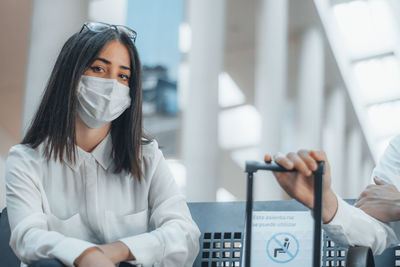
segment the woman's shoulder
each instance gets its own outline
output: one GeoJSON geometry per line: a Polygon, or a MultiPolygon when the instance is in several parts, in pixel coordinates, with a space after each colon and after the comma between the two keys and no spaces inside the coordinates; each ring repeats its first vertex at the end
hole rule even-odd
{"type": "Polygon", "coordinates": [[[33,148],[31,145],[27,144],[18,144],[13,146],[12,146],[9,151],[8,156],[13,155],[21,155],[25,157],[37,159],[40,154],[39,152],[40,148],[40,146],[33,148]]]}
{"type": "Polygon", "coordinates": [[[394,148],[400,151],[400,135],[398,135],[396,136],[391,139],[389,144],[394,148]]]}
{"type": "Polygon", "coordinates": [[[378,162],[372,173],[372,178],[376,176],[387,181],[396,185],[396,186],[400,186],[400,182],[398,178],[400,174],[400,136],[395,136],[397,137],[392,138],[378,162]]]}
{"type": "Polygon", "coordinates": [[[387,147],[385,149],[383,154],[381,158],[381,162],[383,160],[385,161],[391,158],[396,159],[394,160],[399,161],[400,159],[399,157],[400,153],[400,135],[396,135],[398,136],[393,137],[388,143],[387,147]]]}
{"type": "Polygon", "coordinates": [[[142,143],[142,166],[144,174],[144,180],[151,179],[152,176],[153,178],[153,173],[154,173],[160,161],[163,157],[163,155],[156,140],[152,139],[142,143]]]}
{"type": "Polygon", "coordinates": [[[147,140],[142,140],[142,153],[143,157],[153,157],[161,153],[158,142],[154,139],[149,140],[145,139],[147,140]]]}
{"type": "Polygon", "coordinates": [[[12,147],[9,151],[6,161],[6,173],[5,178],[7,183],[12,183],[24,177],[28,176],[32,178],[39,177],[42,172],[42,167],[44,159],[41,152],[41,146],[33,148],[29,145],[25,144],[19,144],[12,147]]]}
{"type": "Polygon", "coordinates": [[[11,147],[8,153],[7,159],[7,163],[8,165],[14,163],[15,160],[19,163],[26,162],[34,163],[35,162],[41,162],[43,158],[42,147],[41,145],[35,148],[27,144],[18,144],[11,147]]]}

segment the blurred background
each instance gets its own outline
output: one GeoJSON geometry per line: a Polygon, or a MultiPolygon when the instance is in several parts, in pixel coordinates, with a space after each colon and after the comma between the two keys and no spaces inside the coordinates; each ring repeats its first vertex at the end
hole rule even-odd
{"type": "MultiPolygon", "coordinates": [[[[68,37],[79,30],[86,20],[128,25],[139,33],[136,42],[143,66],[144,124],[146,132],[157,139],[179,185],[189,201],[225,201],[244,200],[246,191],[245,160],[262,160],[265,153],[287,152],[305,148],[326,151],[331,164],[334,191],[346,198],[355,198],[370,181],[370,174],[391,138],[400,132],[400,90],[399,37],[400,1],[393,0],[139,0],[1,0],[0,5],[0,180],[0,207],[4,207],[4,174],[6,157],[10,147],[19,143],[37,107],[57,55],[68,37]]],[[[259,172],[255,180],[255,198],[259,200],[287,199],[271,175],[259,172]]]]}

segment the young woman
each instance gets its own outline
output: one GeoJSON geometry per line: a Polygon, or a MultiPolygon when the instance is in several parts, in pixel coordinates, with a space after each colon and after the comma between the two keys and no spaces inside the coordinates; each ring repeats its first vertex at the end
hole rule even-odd
{"type": "Polygon", "coordinates": [[[69,38],[61,50],[51,75],[41,103],[32,123],[21,144],[12,147],[8,155],[6,171],[6,196],[11,232],[10,246],[25,265],[53,257],[68,266],[112,266],[124,261],[143,266],[191,266],[198,252],[199,231],[192,219],[183,195],[178,190],[156,141],[148,139],[142,132],[142,97],[140,61],[134,43],[137,34],[127,27],[98,23],[85,23],[80,31],[69,38]]]}
{"type": "MultiPolygon", "coordinates": [[[[375,254],[381,254],[386,248],[398,245],[400,241],[400,193],[397,188],[400,188],[400,135],[392,140],[380,161],[373,171],[372,176],[376,184],[368,186],[361,194],[354,206],[349,205],[333,192],[331,185],[330,167],[325,153],[306,150],[301,150],[296,153],[292,152],[286,155],[276,154],[273,159],[282,166],[288,169],[298,169],[296,173],[275,173],[275,177],[285,191],[291,196],[311,209],[314,207],[313,171],[317,170],[317,161],[325,161],[325,169],[323,195],[323,205],[322,218],[324,223],[323,227],[329,236],[338,243],[349,246],[369,246],[375,254]]],[[[265,161],[271,161],[271,156],[265,155],[265,161]]]]}

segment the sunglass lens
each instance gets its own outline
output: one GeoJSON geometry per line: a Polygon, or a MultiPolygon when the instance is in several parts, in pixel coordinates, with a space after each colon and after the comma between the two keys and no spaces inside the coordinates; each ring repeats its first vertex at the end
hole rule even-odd
{"type": "Polygon", "coordinates": [[[122,32],[123,32],[130,38],[135,40],[136,38],[136,32],[135,32],[131,29],[127,27],[123,26],[119,26],[118,29],[122,32]]]}
{"type": "Polygon", "coordinates": [[[100,32],[113,28],[116,30],[118,29],[119,31],[124,33],[125,34],[135,42],[136,38],[136,32],[128,27],[121,25],[113,25],[105,23],[99,22],[86,22],[83,26],[81,30],[81,33],[85,28],[89,30],[89,31],[96,32],[100,32]]]}
{"type": "Polygon", "coordinates": [[[100,32],[105,30],[111,27],[110,26],[110,25],[103,23],[102,23],[91,22],[87,24],[87,27],[91,30],[95,32],[100,32]]]}

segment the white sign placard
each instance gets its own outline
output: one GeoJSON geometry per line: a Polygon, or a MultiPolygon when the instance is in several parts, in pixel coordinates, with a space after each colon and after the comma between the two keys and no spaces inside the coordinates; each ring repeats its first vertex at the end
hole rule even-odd
{"type": "Polygon", "coordinates": [[[289,211],[279,212],[275,211],[271,212],[267,211],[253,211],[252,239],[251,266],[312,266],[313,248],[313,234],[314,220],[309,212],[301,211],[303,212],[289,211]]]}

